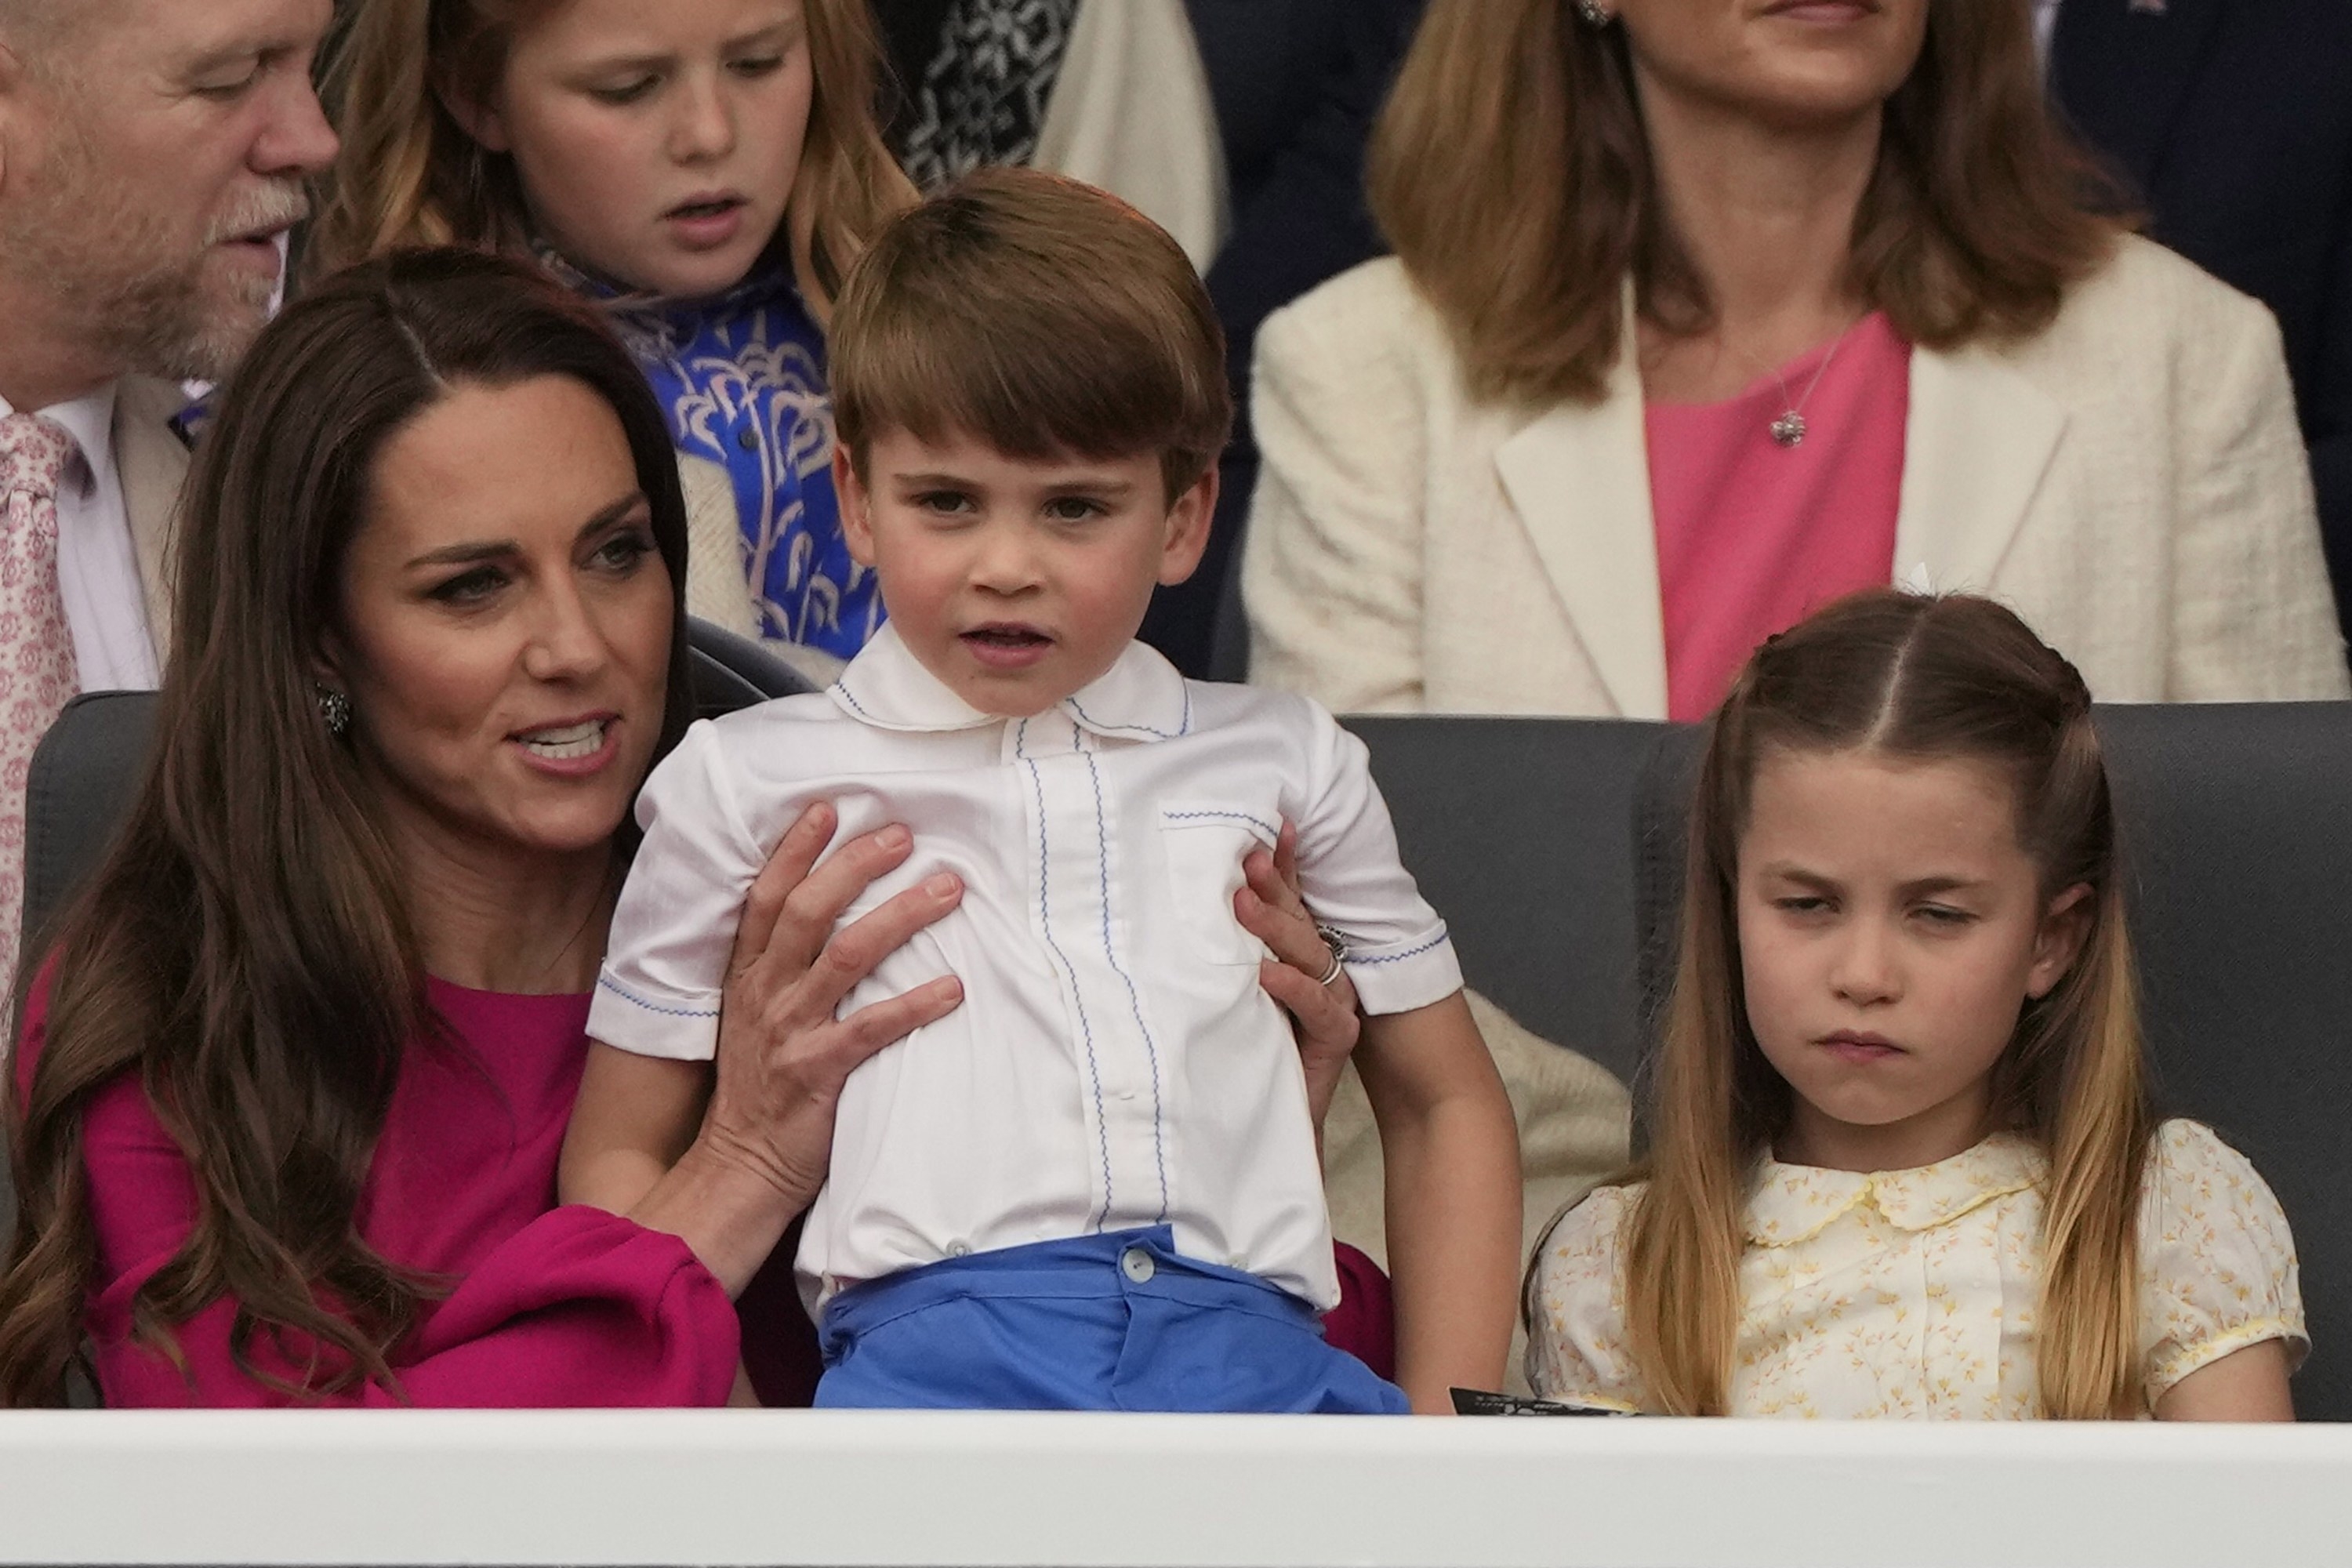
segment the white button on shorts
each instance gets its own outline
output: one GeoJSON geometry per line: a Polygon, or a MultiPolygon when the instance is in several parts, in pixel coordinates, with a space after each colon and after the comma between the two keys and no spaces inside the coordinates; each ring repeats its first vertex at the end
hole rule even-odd
{"type": "Polygon", "coordinates": [[[1142,1248],[1129,1248],[1121,1255],[1120,1265],[1123,1272],[1131,1282],[1141,1284],[1150,1281],[1156,1274],[1156,1265],[1151,1256],[1142,1248]]]}

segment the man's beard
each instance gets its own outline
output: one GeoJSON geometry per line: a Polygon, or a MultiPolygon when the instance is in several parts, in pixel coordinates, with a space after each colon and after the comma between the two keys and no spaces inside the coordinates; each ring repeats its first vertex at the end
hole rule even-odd
{"type": "Polygon", "coordinates": [[[51,154],[0,211],[0,268],[47,294],[58,327],[92,356],[129,370],[173,380],[216,381],[226,377],[267,319],[277,280],[254,272],[228,286],[205,275],[218,241],[289,226],[308,214],[308,202],[299,180],[276,180],[248,189],[210,224],[200,246],[192,250],[109,171],[80,124],[60,123],[51,154]]]}

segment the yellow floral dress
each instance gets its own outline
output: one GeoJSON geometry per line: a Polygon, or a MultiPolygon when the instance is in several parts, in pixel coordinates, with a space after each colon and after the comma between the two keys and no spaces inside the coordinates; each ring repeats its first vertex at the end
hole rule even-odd
{"type": "MultiPolygon", "coordinates": [[[[1741,1277],[1743,1309],[1729,1404],[1733,1415],[1822,1417],[2026,1418],[2037,1414],[2033,1343],[2045,1157],[2029,1140],[2004,1133],[1933,1166],[1870,1174],[1762,1162],[1748,1208],[1741,1277]]],[[[2200,1123],[2173,1120],[2161,1127],[2144,1185],[2139,1239],[2141,1350],[2147,1407],[2190,1372],[2254,1342],[2284,1339],[2294,1362],[2308,1349],[2292,1235],[2277,1200],[2249,1162],[2200,1123]]],[[[1638,1410],[1648,1403],[1626,1346],[1619,1233],[1640,1187],[1601,1188],[1567,1214],[1538,1247],[1532,1284],[1528,1381],[1542,1396],[1638,1410]]]]}

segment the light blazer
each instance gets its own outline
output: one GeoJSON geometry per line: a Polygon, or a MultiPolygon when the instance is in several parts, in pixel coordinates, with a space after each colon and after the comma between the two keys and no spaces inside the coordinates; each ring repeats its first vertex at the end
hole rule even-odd
{"type": "Polygon", "coordinates": [[[168,660],[171,649],[174,581],[173,552],[179,514],[180,492],[190,464],[190,450],[173,423],[189,404],[185,393],[174,384],[142,376],[126,376],[118,385],[113,432],[114,457],[138,569],[151,640],[159,667],[168,660]]]}
{"type": "MultiPolygon", "coordinates": [[[[1243,582],[1252,633],[1252,679],[1309,692],[1335,710],[1665,716],[1666,672],[1642,389],[1630,351],[1614,369],[1601,402],[1532,411],[1471,402],[1447,331],[1392,258],[1357,268],[1269,319],[1259,340],[1255,399],[1264,468],[1248,526],[1243,582]]],[[[2052,327],[2022,345],[1915,353],[1895,562],[1898,579],[1991,593],[2078,664],[2096,697],[2119,701],[2345,697],[2347,676],[2278,331],[2264,309],[2157,246],[2133,238],[2104,270],[2074,289],[2052,327]]]]}

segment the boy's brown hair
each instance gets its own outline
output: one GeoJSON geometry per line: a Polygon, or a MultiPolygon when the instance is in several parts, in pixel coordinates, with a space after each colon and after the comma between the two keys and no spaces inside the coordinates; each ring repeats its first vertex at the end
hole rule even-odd
{"type": "Polygon", "coordinates": [[[1112,458],[1157,452],[1171,505],[1210,469],[1229,435],[1233,415],[1222,331],[1205,289],[1181,249],[1164,231],[1112,195],[1073,181],[1027,169],[992,169],[976,173],[896,219],[876,239],[841,291],[830,335],[831,377],[838,437],[862,475],[871,440],[899,428],[929,444],[966,436],[1016,459],[1112,458]]]}

